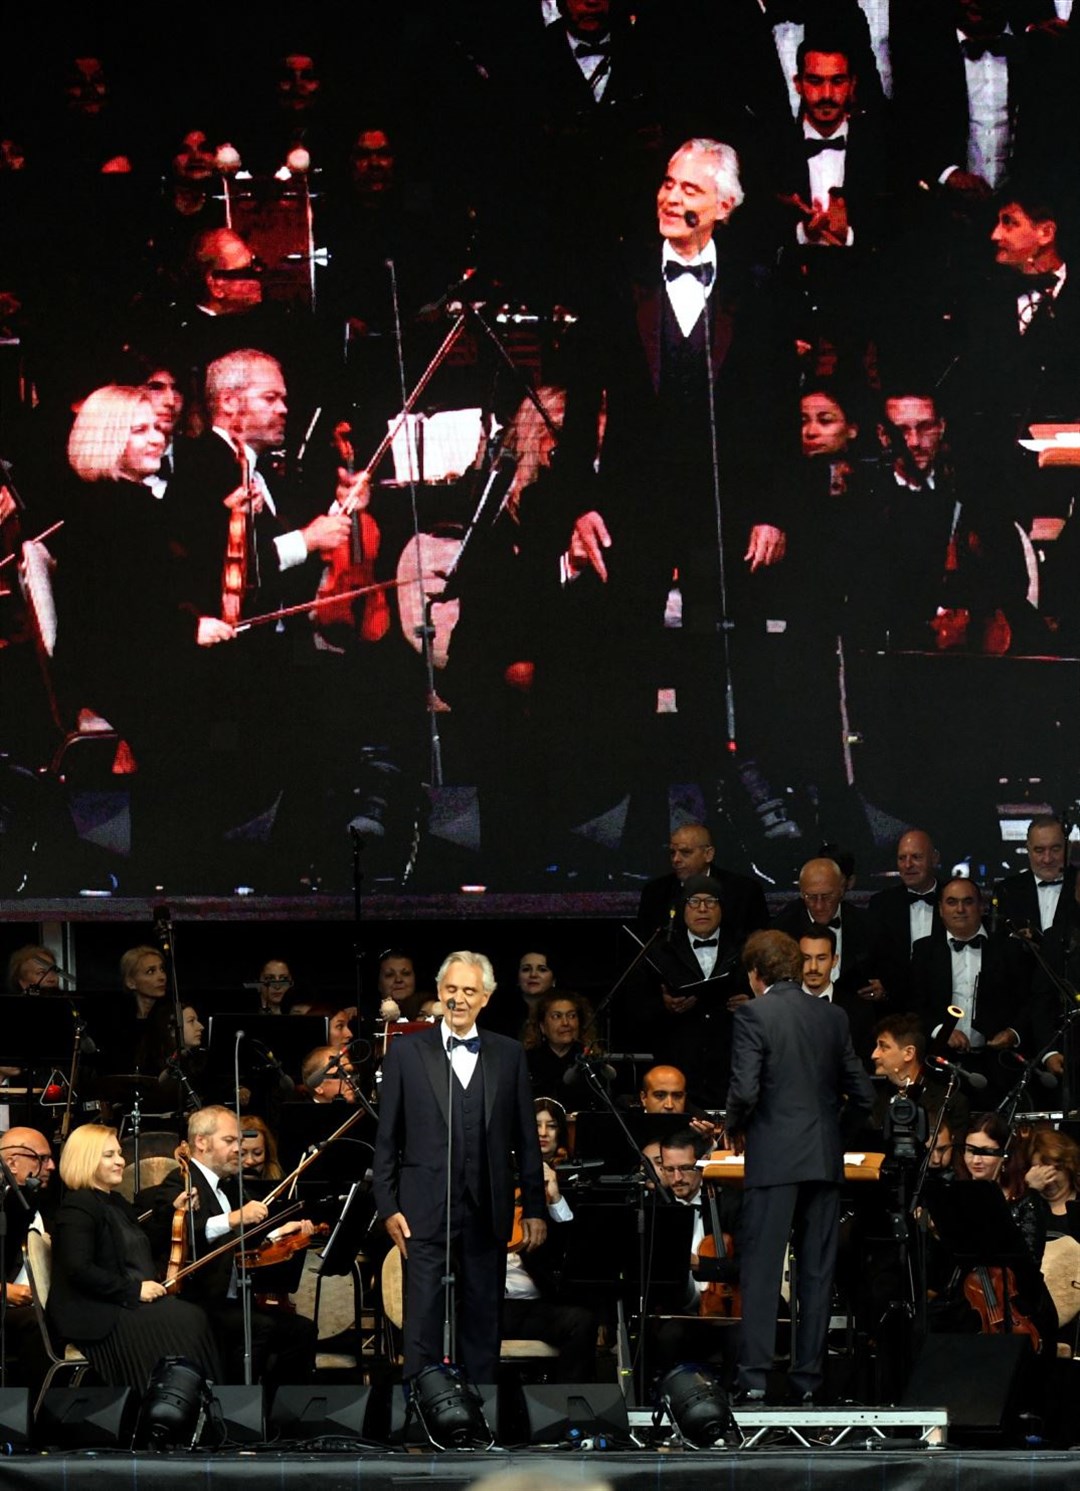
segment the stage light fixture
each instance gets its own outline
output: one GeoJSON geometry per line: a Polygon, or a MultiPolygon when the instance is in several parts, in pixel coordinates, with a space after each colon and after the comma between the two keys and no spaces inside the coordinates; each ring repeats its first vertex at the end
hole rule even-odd
{"type": "Polygon", "coordinates": [[[441,1450],[488,1449],[495,1441],[488,1425],[480,1396],[457,1367],[450,1364],[438,1364],[424,1369],[411,1380],[411,1401],[425,1434],[435,1448],[441,1450]]]}
{"type": "Polygon", "coordinates": [[[194,1448],[200,1436],[210,1404],[211,1394],[205,1377],[200,1368],[190,1361],[179,1357],[167,1357],[158,1362],[151,1377],[143,1402],[137,1440],[153,1450],[158,1451],[174,1448],[194,1448]]]}
{"type": "Polygon", "coordinates": [[[669,1371],[659,1383],[659,1396],[677,1433],[686,1446],[696,1449],[711,1448],[735,1426],[728,1396],[718,1377],[706,1367],[680,1365],[669,1371]]]}

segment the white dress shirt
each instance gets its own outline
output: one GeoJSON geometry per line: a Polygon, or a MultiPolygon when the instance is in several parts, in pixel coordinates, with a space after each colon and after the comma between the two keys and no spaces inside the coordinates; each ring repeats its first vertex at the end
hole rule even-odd
{"type": "Polygon", "coordinates": [[[461,1039],[468,1039],[478,1034],[475,1024],[466,1031],[458,1032],[452,1029],[444,1018],[440,1028],[443,1047],[448,1053],[455,1076],[464,1089],[469,1086],[479,1058],[479,1053],[470,1052],[466,1047],[459,1045],[448,1051],[448,1044],[451,1036],[461,1039]]]}
{"type": "Polygon", "coordinates": [[[1026,333],[1040,307],[1045,299],[1056,300],[1067,278],[1067,265],[1063,263],[1054,271],[1055,284],[1045,289],[1039,289],[1018,293],[1017,304],[1018,328],[1021,335],[1026,333]]]}
{"type": "Polygon", "coordinates": [[[689,260],[681,258],[666,240],[663,245],[662,266],[669,264],[711,265],[713,273],[711,282],[707,287],[692,275],[683,274],[669,281],[665,278],[665,289],[673,312],[684,336],[690,335],[703,311],[715,285],[717,262],[715,242],[711,238],[700,253],[689,260]]]}
{"type": "MultiPolygon", "coordinates": [[[[273,541],[278,557],[279,569],[283,571],[304,563],[309,555],[302,533],[297,529],[275,537],[273,541]]],[[[243,455],[247,464],[251,486],[260,494],[267,509],[276,517],[276,505],[264,477],[257,469],[257,452],[245,443],[241,443],[243,455]]],[[[236,440],[223,429],[215,426],[212,430],[235,452],[239,453],[236,440]]]]}
{"type": "Polygon", "coordinates": [[[912,899],[909,905],[909,917],[910,945],[913,946],[915,941],[927,936],[931,935],[933,919],[934,908],[922,901],[912,899]]]}
{"type": "Polygon", "coordinates": [[[1055,883],[1039,880],[1036,876],[1036,884],[1041,930],[1045,932],[1051,927],[1055,917],[1063,886],[1061,882],[1055,883]]]}
{"type": "Polygon", "coordinates": [[[982,948],[966,945],[958,951],[953,949],[950,940],[949,947],[952,966],[952,1003],[963,1010],[963,1017],[957,1021],[955,1028],[967,1037],[973,1049],[985,1045],[985,1037],[972,1027],[972,1019],[977,1016],[977,987],[981,970],[982,948]]]}
{"type": "MultiPolygon", "coordinates": [[[[1003,183],[1009,161],[1011,132],[1009,97],[1009,66],[1007,58],[995,56],[988,52],[976,60],[963,57],[967,87],[969,125],[966,170],[981,177],[995,190],[1003,183]]],[[[958,44],[965,40],[963,33],[957,31],[958,44]]]]}

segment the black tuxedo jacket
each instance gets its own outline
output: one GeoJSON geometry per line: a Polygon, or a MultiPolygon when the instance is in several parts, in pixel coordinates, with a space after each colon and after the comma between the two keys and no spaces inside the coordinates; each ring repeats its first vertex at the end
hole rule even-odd
{"type": "Polygon", "coordinates": [[[746,1187],[791,1184],[806,1181],[840,1182],[843,1178],[843,1146],[839,1119],[845,1099],[853,1117],[869,1115],[873,1101],[873,1086],[853,1050],[847,1016],[833,1003],[808,997],[798,984],[780,981],[765,994],[736,1010],[731,1082],[727,1099],[728,1132],[745,1135],[745,1183],[746,1187]]]}
{"type": "MultiPolygon", "coordinates": [[[[716,883],[716,893],[721,902],[723,931],[741,944],[752,931],[765,929],[769,924],[769,916],[763,888],[758,881],[711,864],[707,873],[716,883]]],[[[660,927],[678,929],[678,908],[682,894],[682,884],[674,874],[667,874],[647,883],[642,890],[637,919],[639,935],[645,940],[660,927]]]]}
{"type": "Polygon", "coordinates": [[[730,1069],[732,1034],[732,1014],[726,1004],[731,995],[748,992],[744,975],[738,961],[739,944],[720,925],[718,955],[713,976],[703,984],[699,983],[703,976],[685,925],[677,926],[670,942],[655,944],[649,956],[652,967],[670,990],[697,997],[696,1007],[678,1014],[669,1011],[658,999],[655,1003],[650,1038],[656,1064],[671,1064],[684,1073],[692,1102],[713,1109],[723,1105],[730,1069]],[[720,976],[731,970],[732,977],[720,976]]]}
{"type": "MultiPolygon", "coordinates": [[[[153,1212],[147,1229],[156,1255],[167,1256],[176,1197],[186,1189],[181,1172],[175,1171],[143,1197],[153,1212]]],[[[197,1303],[222,1304],[226,1298],[236,1258],[235,1248],[197,1270],[183,1284],[184,1297],[197,1303]]],[[[198,1197],[194,1231],[194,1258],[201,1258],[238,1235],[235,1231],[228,1231],[208,1245],[204,1234],[207,1219],[222,1214],[214,1190],[200,1169],[192,1163],[190,1173],[193,1191],[198,1197]]],[[[234,1180],[222,1182],[232,1207],[238,1202],[234,1180]]],[[[185,1256],[185,1262],[192,1262],[191,1256],[185,1256]]],[[[253,1199],[249,1193],[245,1199],[253,1199]]]]}
{"type": "MultiPolygon", "coordinates": [[[[990,938],[983,948],[973,1027],[988,1039],[1009,1027],[1019,1034],[1021,1047],[1028,1051],[1032,1032],[1032,1011],[1029,998],[1030,972],[1022,953],[1015,944],[990,938]]],[[[912,950],[911,973],[911,995],[913,1011],[920,1016],[928,1042],[933,1030],[947,1019],[947,1008],[952,1002],[952,961],[948,937],[943,928],[938,934],[918,940],[912,950]]]]}
{"type": "MultiPolygon", "coordinates": [[[[427,1241],[438,1238],[446,1226],[446,1167],[449,1063],[441,1024],[428,1031],[392,1042],[383,1067],[378,1128],[373,1169],[373,1188],[379,1216],[384,1219],[397,1212],[403,1213],[413,1236],[427,1241]]],[[[483,1069],[491,1219],[496,1238],[509,1239],[512,1226],[515,1180],[520,1187],[525,1218],[547,1218],[541,1163],[525,1052],[517,1041],[482,1030],[479,1062],[483,1069]]]]}
{"type": "MultiPolygon", "coordinates": [[[[1035,875],[1029,869],[1006,877],[994,885],[995,926],[1005,932],[1031,929],[1038,935],[1042,929],[1039,908],[1039,894],[1035,875]]],[[[1074,904],[1077,871],[1074,866],[1067,866],[1052,925],[1055,930],[1067,929],[1070,919],[1070,907],[1074,904]]]]}
{"type": "MultiPolygon", "coordinates": [[[[166,501],[174,552],[179,558],[185,597],[198,615],[221,616],[222,574],[231,516],[223,501],[239,484],[242,471],[234,450],[219,436],[211,431],[189,444],[169,488],[166,501]]],[[[281,572],[274,539],[301,525],[312,515],[299,513],[271,479],[276,515],[266,507],[254,517],[254,566],[249,564],[248,583],[253,585],[256,570],[260,584],[244,602],[247,615],[279,604],[314,596],[320,572],[318,559],[281,572]]]]}
{"type": "MultiPolygon", "coordinates": [[[[877,1021],[894,1008],[892,1000],[871,1000],[860,997],[858,992],[872,977],[883,977],[875,961],[871,923],[866,910],[842,902],[839,911],[841,923],[841,960],[833,990],[833,1002],[846,1012],[855,1049],[861,1060],[868,1063],[874,1042],[873,1028],[877,1021]]],[[[783,908],[773,920],[772,926],[797,940],[813,930],[814,924],[801,899],[796,899],[783,908]]]]}
{"type": "MultiPolygon", "coordinates": [[[[861,250],[873,247],[887,235],[889,228],[889,193],[887,187],[890,167],[884,138],[875,121],[861,114],[854,114],[847,122],[847,142],[844,154],[844,178],[840,193],[845,201],[849,223],[854,235],[852,248],[861,250]]],[[[796,121],[788,141],[775,188],[786,195],[794,193],[807,205],[811,204],[809,159],[800,121],[796,121]]],[[[794,241],[795,231],[792,224],[785,240],[789,245],[794,241]]]]}
{"type": "MultiPolygon", "coordinates": [[[[898,884],[878,892],[870,898],[867,909],[871,924],[872,957],[879,970],[878,975],[888,991],[891,1007],[902,1010],[908,1008],[910,988],[911,943],[909,910],[911,899],[906,886],[898,884]]],[[[942,928],[936,898],[932,911],[931,936],[942,928]]]]}
{"type": "Polygon", "coordinates": [[[69,1191],[57,1212],[52,1231],[52,1275],[48,1303],[48,1316],[61,1338],[81,1342],[102,1341],[113,1329],[121,1310],[138,1308],[140,1296],[140,1282],[128,1280],[125,1263],[106,1213],[109,1207],[125,1208],[132,1222],[136,1211],[118,1194],[107,1198],[96,1190],[69,1191]]]}

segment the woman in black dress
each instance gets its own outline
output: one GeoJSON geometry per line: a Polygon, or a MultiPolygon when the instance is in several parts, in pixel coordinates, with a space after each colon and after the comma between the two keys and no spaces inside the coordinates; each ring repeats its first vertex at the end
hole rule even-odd
{"type": "Polygon", "coordinates": [[[117,1192],[126,1166],[116,1131],[99,1124],[86,1124],[74,1130],[64,1148],[59,1171],[68,1192],[56,1215],[52,1232],[53,1264],[48,1306],[49,1321],[58,1336],[79,1346],[91,1361],[96,1375],[107,1385],[130,1386],[141,1394],[160,1358],[178,1355],[196,1364],[209,1378],[221,1378],[215,1342],[204,1312],[197,1306],[169,1294],[155,1278],[150,1241],[138,1223],[135,1209],[117,1192]]]}
{"type": "Polygon", "coordinates": [[[86,710],[105,718],[123,738],[134,758],[132,828],[133,879],[155,884],[166,871],[176,871],[181,845],[197,846],[211,858],[200,821],[209,789],[203,761],[209,709],[201,672],[195,666],[199,648],[232,639],[233,628],[215,617],[197,616],[185,599],[183,559],[171,540],[167,499],[159,502],[144,482],[158,471],[166,440],[155,424],[152,405],[142,390],[109,385],[90,393],[75,419],[68,441],[68,463],[77,478],[66,511],[56,578],[57,623],[55,665],[58,700],[65,722],[74,725],[86,710]]]}

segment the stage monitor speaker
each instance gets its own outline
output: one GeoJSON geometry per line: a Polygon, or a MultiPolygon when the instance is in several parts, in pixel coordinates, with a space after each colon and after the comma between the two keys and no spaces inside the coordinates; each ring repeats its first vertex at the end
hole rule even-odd
{"type": "Polygon", "coordinates": [[[626,1401],[617,1383],[580,1383],[576,1384],[524,1384],[523,1391],[531,1444],[557,1444],[580,1445],[587,1440],[605,1439],[626,1445],[630,1434],[626,1401]]]}
{"type": "Polygon", "coordinates": [[[130,1388],[96,1386],[48,1390],[35,1424],[35,1439],[40,1446],[64,1450],[113,1447],[130,1449],[138,1411],[138,1400],[130,1388]]]}
{"type": "Polygon", "coordinates": [[[369,1386],[343,1385],[283,1385],[276,1390],[270,1410],[271,1437],[303,1441],[325,1437],[361,1439],[370,1437],[366,1431],[372,1390],[369,1386]]]}
{"type": "MultiPolygon", "coordinates": [[[[394,1386],[390,1406],[390,1420],[385,1433],[377,1436],[390,1444],[410,1448],[418,1446],[427,1447],[430,1442],[415,1412],[409,1418],[406,1434],[406,1404],[402,1386],[394,1386]]],[[[482,1403],[484,1417],[497,1443],[501,1441],[499,1390],[498,1384],[474,1384],[482,1403]]]]}
{"type": "Polygon", "coordinates": [[[27,1448],[30,1436],[30,1405],[28,1389],[19,1387],[0,1389],[0,1454],[6,1454],[12,1451],[27,1448]]]}
{"type": "Polygon", "coordinates": [[[942,1333],[929,1335],[922,1346],[900,1404],[904,1407],[945,1407],[949,1413],[949,1436],[986,1439],[1007,1435],[1015,1426],[1024,1366],[1032,1359],[1031,1344],[1026,1334],[999,1335],[942,1333]]]}
{"type": "Polygon", "coordinates": [[[200,1438],[200,1445],[203,1449],[260,1443],[266,1439],[266,1435],[263,1388],[261,1384],[247,1385],[218,1385],[213,1388],[209,1413],[200,1438]]]}

